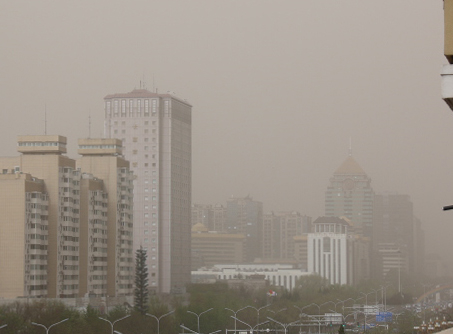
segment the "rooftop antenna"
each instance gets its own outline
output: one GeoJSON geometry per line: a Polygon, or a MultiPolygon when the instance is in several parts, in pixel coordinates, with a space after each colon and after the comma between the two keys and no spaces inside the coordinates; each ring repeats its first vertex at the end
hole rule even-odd
{"type": "Polygon", "coordinates": [[[155,81],[154,72],[153,74],[153,92],[154,92],[158,93],[157,92],[155,88],[155,81]]]}
{"type": "Polygon", "coordinates": [[[144,72],[142,76],[143,84],[143,89],[146,89],[145,75],[144,72]]]}
{"type": "Polygon", "coordinates": [[[91,138],[91,111],[89,111],[89,133],[88,138],[91,138]]]}
{"type": "Polygon", "coordinates": [[[45,125],[44,134],[47,135],[47,113],[46,102],[45,104],[45,119],[44,121],[45,125]]]}
{"type": "Polygon", "coordinates": [[[349,156],[352,156],[352,139],[350,136],[349,141],[349,156]]]}

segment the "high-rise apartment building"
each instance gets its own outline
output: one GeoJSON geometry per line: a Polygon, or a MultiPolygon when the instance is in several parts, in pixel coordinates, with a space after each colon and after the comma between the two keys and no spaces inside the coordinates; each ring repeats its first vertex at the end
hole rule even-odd
{"type": "MultiPolygon", "coordinates": [[[[97,276],[90,272],[90,268],[99,268],[100,262],[107,261],[107,295],[112,296],[121,296],[133,294],[134,267],[135,257],[133,249],[133,178],[132,173],[129,169],[129,162],[122,157],[122,145],[119,139],[105,139],[88,138],[78,140],[79,147],[78,152],[82,156],[77,162],[77,166],[81,171],[95,176],[103,181],[102,193],[96,186],[87,195],[90,199],[89,209],[93,209],[92,216],[81,224],[81,228],[87,222],[89,229],[102,235],[92,235],[86,249],[80,249],[82,255],[86,250],[89,256],[82,256],[89,259],[88,275],[97,276]],[[101,214],[106,212],[106,227],[95,214],[101,214]],[[102,206],[96,211],[95,205],[102,206]]],[[[86,237],[92,233],[86,233],[82,236],[86,237]]]]}
{"type": "Polygon", "coordinates": [[[66,151],[66,138],[62,136],[46,135],[42,136],[18,136],[19,157],[0,157],[0,193],[2,213],[0,220],[0,247],[3,251],[0,255],[0,284],[0,297],[33,297],[70,298],[84,296],[89,293],[101,296],[132,295],[133,271],[133,257],[130,246],[123,244],[124,239],[132,245],[132,218],[129,207],[132,203],[132,177],[128,170],[128,163],[99,146],[103,142],[96,142],[96,147],[86,147],[79,152],[90,157],[82,157],[83,162],[81,168],[76,168],[76,161],[63,155],[66,151]],[[123,165],[103,163],[113,159],[120,159],[123,165]],[[85,172],[85,168],[101,175],[105,180],[85,172]],[[129,268],[123,274],[120,266],[129,268]],[[101,166],[107,166],[107,170],[102,171],[101,166]],[[129,194],[127,198],[120,198],[124,194],[129,194]]]}
{"type": "Polygon", "coordinates": [[[262,202],[255,201],[249,196],[242,198],[236,198],[232,197],[227,200],[226,223],[228,233],[240,233],[246,235],[246,261],[252,262],[257,258],[261,257],[262,251],[261,245],[262,235],[263,213],[263,206],[262,202]]]}
{"type": "Polygon", "coordinates": [[[181,292],[190,281],[191,198],[191,104],[170,94],[157,94],[144,89],[136,89],[129,93],[109,95],[105,97],[105,136],[109,138],[117,138],[122,140],[125,158],[130,161],[135,176],[134,187],[134,250],[142,246],[148,254],[147,262],[150,286],[160,292],[181,292]]]}
{"type": "Polygon", "coordinates": [[[349,219],[352,223],[356,232],[370,238],[372,237],[373,209],[373,203],[374,193],[371,184],[371,180],[351,155],[351,153],[339,168],[335,171],[325,194],[325,216],[345,217],[349,219]]]}
{"type": "Polygon", "coordinates": [[[0,296],[4,298],[15,298],[19,296],[40,297],[47,297],[48,283],[48,213],[49,199],[43,181],[33,177],[29,174],[22,174],[3,165],[3,170],[0,179],[0,233],[0,268],[0,296]]]}

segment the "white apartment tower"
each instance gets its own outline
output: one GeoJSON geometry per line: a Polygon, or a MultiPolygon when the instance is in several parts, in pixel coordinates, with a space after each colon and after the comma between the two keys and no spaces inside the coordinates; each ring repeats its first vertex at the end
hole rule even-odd
{"type": "Polygon", "coordinates": [[[134,229],[133,234],[134,249],[141,247],[147,249],[150,287],[162,293],[183,292],[186,284],[190,282],[191,195],[191,104],[170,94],[159,94],[143,89],[136,89],[129,93],[109,95],[105,97],[105,137],[122,139],[125,158],[131,162],[131,169],[134,173],[134,229]]]}

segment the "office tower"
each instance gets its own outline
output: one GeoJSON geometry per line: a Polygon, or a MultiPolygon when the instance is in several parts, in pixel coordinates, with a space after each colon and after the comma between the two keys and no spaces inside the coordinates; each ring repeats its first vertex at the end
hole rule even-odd
{"type": "Polygon", "coordinates": [[[263,217],[262,236],[262,240],[263,258],[284,259],[295,259],[294,237],[299,236],[310,231],[311,217],[306,216],[294,211],[292,212],[282,212],[265,214],[263,217]]]}
{"type": "Polygon", "coordinates": [[[4,168],[0,176],[0,232],[0,297],[5,298],[15,298],[20,296],[35,297],[47,297],[47,292],[48,220],[48,212],[49,200],[43,181],[33,177],[29,174],[22,174],[10,168],[4,168]]]}
{"type": "Polygon", "coordinates": [[[213,227],[213,210],[212,205],[202,204],[192,204],[191,213],[191,220],[192,226],[196,225],[197,224],[203,224],[209,230],[214,230],[213,227]]]}
{"type": "Polygon", "coordinates": [[[316,273],[325,278],[332,284],[356,284],[364,279],[369,279],[369,240],[355,234],[352,224],[347,218],[329,217],[320,217],[313,222],[313,232],[308,234],[307,250],[308,256],[308,271],[316,273]]]}
{"type": "Polygon", "coordinates": [[[381,194],[375,195],[373,214],[373,250],[377,260],[376,274],[384,278],[390,269],[396,269],[396,262],[401,264],[402,268],[397,268],[409,272],[412,276],[423,272],[419,265],[423,263],[424,244],[423,233],[421,229],[421,223],[414,215],[413,204],[409,195],[388,192],[381,194]],[[395,260],[385,260],[390,257],[395,260]]]}
{"type": "Polygon", "coordinates": [[[218,231],[226,231],[226,207],[220,204],[215,204],[213,207],[213,230],[218,231]]]}
{"type": "Polygon", "coordinates": [[[148,253],[147,263],[150,287],[160,292],[182,292],[190,279],[191,200],[191,105],[169,94],[157,94],[144,89],[136,89],[129,93],[109,95],[105,97],[105,135],[109,138],[120,138],[123,143],[125,158],[131,162],[131,168],[135,175],[134,186],[134,250],[142,246],[148,253]]]}
{"type": "Polygon", "coordinates": [[[261,257],[262,251],[261,245],[263,216],[263,206],[262,202],[255,201],[249,196],[242,198],[235,198],[233,197],[227,200],[227,219],[226,224],[228,233],[241,233],[246,235],[246,261],[253,262],[257,258],[261,257]]]}
{"type": "Polygon", "coordinates": [[[346,160],[343,163],[335,172],[325,193],[325,216],[345,217],[352,221],[355,231],[367,237],[372,238],[373,206],[373,201],[374,193],[371,184],[371,180],[355,160],[350,153],[346,160]]]}
{"type": "MultiPolygon", "coordinates": [[[[122,157],[122,148],[121,141],[117,139],[106,139],[88,138],[78,140],[79,147],[78,152],[82,157],[77,161],[77,166],[82,172],[91,174],[102,180],[103,185],[93,186],[89,193],[90,203],[88,209],[94,209],[93,215],[90,219],[85,220],[81,225],[88,224],[88,228],[99,234],[90,236],[92,233],[85,233],[82,237],[89,237],[90,243],[80,250],[80,255],[89,259],[88,267],[85,268],[89,274],[98,278],[102,275],[96,275],[91,272],[91,268],[97,268],[107,259],[107,296],[124,296],[133,294],[134,268],[135,256],[133,249],[133,176],[129,168],[129,162],[122,157]],[[96,212],[103,217],[102,212],[107,213],[106,220],[95,217],[96,212]],[[98,211],[92,207],[96,205],[101,206],[98,211]]],[[[89,293],[94,291],[85,291],[89,293]]]]}
{"type": "Polygon", "coordinates": [[[281,237],[280,239],[281,231],[281,224],[280,217],[273,212],[269,213],[263,214],[262,241],[262,257],[265,259],[281,259],[281,237]]]}
{"type": "Polygon", "coordinates": [[[217,264],[239,264],[244,262],[245,250],[245,235],[241,234],[231,234],[220,232],[209,231],[203,224],[199,223],[192,227],[192,251],[200,257],[202,262],[202,267],[211,267],[217,264]]]}

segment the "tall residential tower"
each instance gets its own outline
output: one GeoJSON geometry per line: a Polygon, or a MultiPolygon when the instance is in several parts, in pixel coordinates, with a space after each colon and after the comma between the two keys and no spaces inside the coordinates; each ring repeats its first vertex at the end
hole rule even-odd
{"type": "Polygon", "coordinates": [[[105,136],[109,138],[117,138],[122,140],[125,158],[130,161],[135,176],[134,187],[134,249],[141,247],[147,250],[150,287],[160,292],[182,292],[190,280],[191,200],[191,104],[170,94],[159,94],[143,89],[137,89],[127,93],[109,95],[105,97],[105,136]]]}

